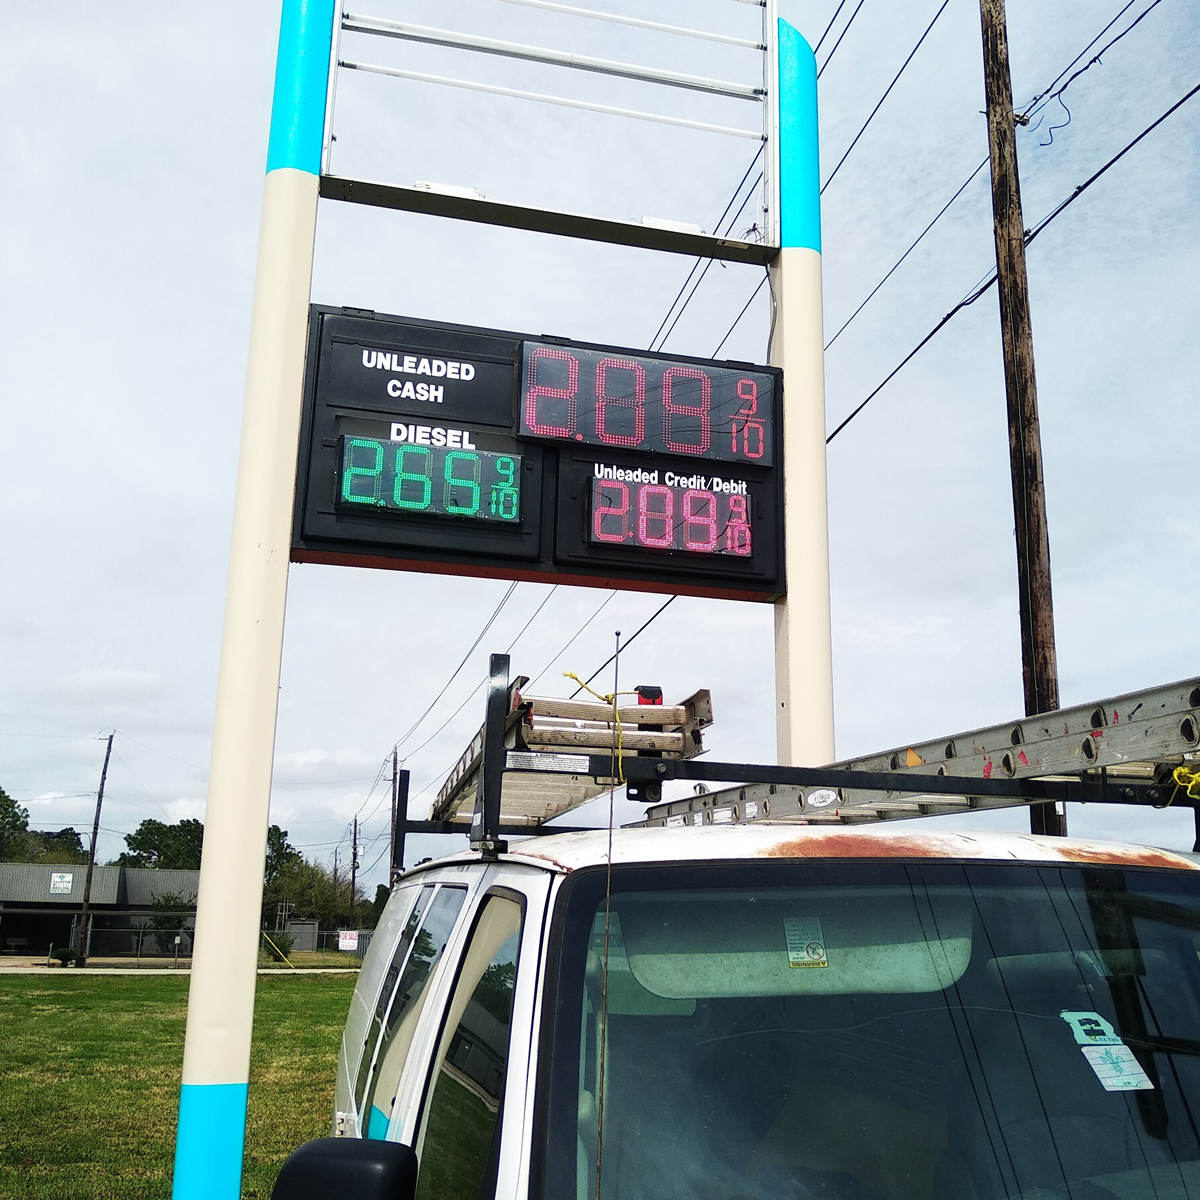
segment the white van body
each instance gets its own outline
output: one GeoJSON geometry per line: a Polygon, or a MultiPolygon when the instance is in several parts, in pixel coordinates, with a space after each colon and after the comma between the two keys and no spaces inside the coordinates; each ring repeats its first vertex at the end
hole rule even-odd
{"type": "Polygon", "coordinates": [[[1200,1197],[1200,1059],[1200,873],[1192,855],[1069,839],[759,825],[602,831],[529,838],[491,862],[469,853],[410,869],[397,883],[366,957],[343,1035],[336,1088],[335,1134],[370,1154],[372,1142],[402,1143],[415,1151],[417,1200],[788,1200],[818,1196],[852,1200],[1200,1197]]]}

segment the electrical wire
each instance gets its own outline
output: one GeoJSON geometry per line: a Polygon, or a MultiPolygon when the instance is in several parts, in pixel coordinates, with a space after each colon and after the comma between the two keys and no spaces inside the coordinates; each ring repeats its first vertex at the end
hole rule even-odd
{"type": "Polygon", "coordinates": [[[769,279],[769,272],[766,272],[758,284],[715,349],[710,357],[715,359],[752,303],[769,279]]]}
{"type": "Polygon", "coordinates": [[[587,620],[541,669],[531,678],[527,687],[532,687],[540,677],[544,675],[596,619],[618,593],[613,589],[604,599],[587,620]]]}
{"type": "MultiPolygon", "coordinates": [[[[823,348],[828,350],[920,243],[961,196],[968,186],[990,161],[986,155],[966,178],[952,197],[852,313],[823,348]]],[[[1018,123],[1027,124],[1030,118],[1040,112],[1053,97],[1057,86],[1132,6],[1135,0],[1129,0],[1123,6],[1069,63],[1059,73],[1044,90],[1032,98],[1018,117],[1018,123]]],[[[1161,0],[1155,1],[1120,35],[1100,50],[1094,57],[1095,62],[1142,20],[1161,0]]]]}
{"type": "MultiPolygon", "coordinates": [[[[649,348],[653,349],[657,340],[670,319],[675,308],[704,259],[697,258],[675,297],[669,306],[660,325],[648,343],[649,348]]],[[[722,223],[728,215],[747,180],[765,151],[765,142],[759,147],[721,215],[714,224],[714,228],[719,232],[722,223]]]]}
{"type": "Polygon", "coordinates": [[[834,13],[817,43],[814,49],[814,55],[820,51],[821,47],[829,33],[832,29],[847,0],[840,0],[834,13]]]}
{"type": "Polygon", "coordinates": [[[988,165],[989,160],[986,156],[965,180],[933,219],[857,307],[838,330],[822,348],[826,351],[830,348],[909,256],[917,246],[959,198],[984,167],[988,165]]]}
{"type": "Polygon", "coordinates": [[[942,0],[941,5],[887,88],[827,179],[820,189],[820,194],[823,195],[886,100],[888,96],[905,71],[947,7],[950,0],[942,0]]]}
{"type": "Polygon", "coordinates": [[[859,2],[836,41],[825,61],[818,70],[817,75],[818,81],[831,61],[862,8],[866,0],[859,0],[859,2]]]}
{"type": "MultiPolygon", "coordinates": [[[[625,649],[679,597],[673,594],[666,600],[652,616],[648,618],[638,630],[622,643],[621,649],[625,649]]],[[[602,664],[573,692],[569,698],[573,698],[602,671],[611,663],[615,662],[617,658],[617,651],[602,664]]]]}
{"type": "Polygon", "coordinates": [[[1094,66],[1101,63],[1102,56],[1131,32],[1163,1],[1154,0],[1151,4],[1139,14],[1129,26],[1094,54],[1085,65],[1068,77],[1062,85],[1047,92],[1044,97],[1044,102],[1048,103],[1056,98],[1067,115],[1067,121],[1059,125],[1051,125],[1048,130],[1050,140],[1040,143],[1044,146],[1052,145],[1054,132],[1070,124],[1071,116],[1070,111],[1062,97],[1073,81],[1087,72],[1094,66]]]}
{"type": "MultiPolygon", "coordinates": [[[[1025,234],[1024,241],[1027,246],[1056,218],[1140,142],[1200,91],[1200,84],[1197,84],[1116,154],[1025,234]]],[[[998,278],[994,270],[982,285],[952,308],[882,381],[826,438],[827,445],[866,407],[899,372],[958,313],[981,297],[998,278]]]]}

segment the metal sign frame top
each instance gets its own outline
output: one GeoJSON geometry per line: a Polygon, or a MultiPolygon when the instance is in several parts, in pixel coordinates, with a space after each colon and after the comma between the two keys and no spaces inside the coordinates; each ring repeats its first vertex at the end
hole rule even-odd
{"type": "Polygon", "coordinates": [[[753,83],[709,78],[660,68],[567,52],[355,13],[343,13],[336,24],[329,79],[328,118],[323,148],[320,187],[323,198],[604,242],[764,266],[775,258],[781,245],[778,179],[774,164],[778,156],[777,39],[777,0],[730,0],[762,9],[762,29],[758,41],[542,0],[505,0],[552,14],[620,24],[664,34],[757,50],[763,55],[761,79],[753,83]],[[355,71],[596,112],[764,142],[764,200],[755,238],[722,236],[685,223],[621,219],[514,204],[473,194],[470,188],[388,182],[345,177],[334,173],[332,162],[335,95],[339,71],[355,71]],[[635,109],[411,69],[386,66],[343,55],[341,33],[387,38],[634,80],[660,87],[682,89],[758,104],[762,115],[757,127],[720,125],[643,109],[635,109]]]}

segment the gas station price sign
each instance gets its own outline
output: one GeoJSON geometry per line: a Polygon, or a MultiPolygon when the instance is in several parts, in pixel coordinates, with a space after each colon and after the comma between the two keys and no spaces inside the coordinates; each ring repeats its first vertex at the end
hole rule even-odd
{"type": "Polygon", "coordinates": [[[313,305],[310,322],[292,545],[292,561],[417,570],[770,601],[782,594],[781,372],[768,367],[685,358],[313,305]]]}

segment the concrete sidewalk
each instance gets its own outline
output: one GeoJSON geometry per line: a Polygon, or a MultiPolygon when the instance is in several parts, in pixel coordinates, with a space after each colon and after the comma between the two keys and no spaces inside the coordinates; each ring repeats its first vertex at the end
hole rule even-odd
{"type": "MultiPolygon", "coordinates": [[[[91,959],[88,966],[81,969],[73,967],[47,966],[45,957],[6,956],[0,959],[0,975],[104,975],[190,975],[190,959],[181,959],[180,967],[135,965],[127,960],[91,959]]],[[[361,969],[357,966],[337,967],[289,967],[284,963],[258,968],[258,974],[295,974],[356,973],[361,969]]]]}

